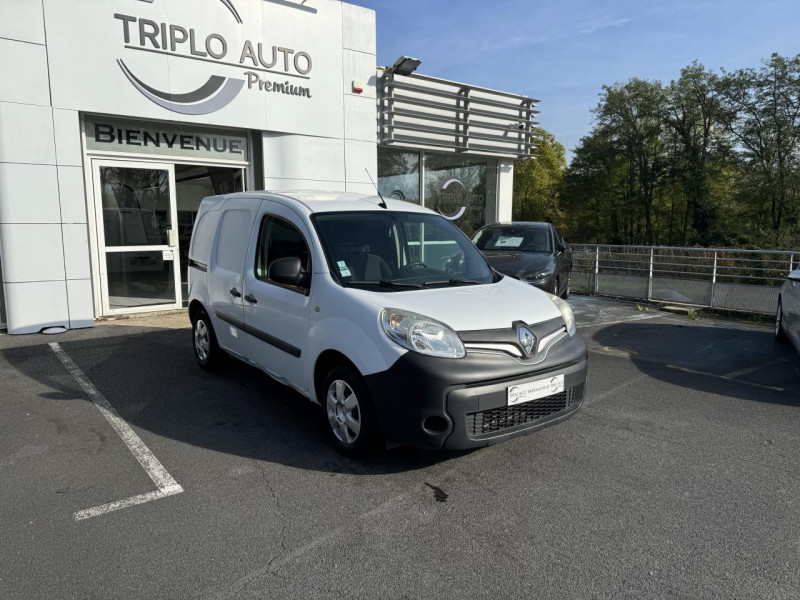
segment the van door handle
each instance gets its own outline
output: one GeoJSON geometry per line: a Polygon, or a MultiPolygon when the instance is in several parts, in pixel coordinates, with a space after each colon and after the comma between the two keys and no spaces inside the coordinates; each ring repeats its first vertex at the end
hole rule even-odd
{"type": "Polygon", "coordinates": [[[238,298],[241,297],[241,294],[234,286],[230,291],[231,296],[238,298]]]}
{"type": "Polygon", "coordinates": [[[255,304],[257,303],[257,301],[256,297],[251,294],[249,294],[244,297],[244,298],[246,301],[250,303],[255,304]]]}

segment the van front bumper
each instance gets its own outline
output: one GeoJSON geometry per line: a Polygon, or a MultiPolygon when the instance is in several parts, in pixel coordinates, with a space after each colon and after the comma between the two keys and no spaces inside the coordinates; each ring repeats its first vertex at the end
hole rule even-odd
{"type": "Polygon", "coordinates": [[[584,398],[587,367],[587,348],[582,336],[577,334],[571,338],[564,338],[549,349],[546,359],[536,365],[524,364],[506,355],[470,352],[462,359],[435,358],[412,352],[406,353],[387,371],[367,376],[366,380],[374,402],[382,434],[388,441],[423,448],[446,449],[468,449],[490,445],[558,423],[572,416],[580,407],[584,398]],[[564,374],[564,392],[512,406],[507,406],[507,389],[512,386],[564,374]]]}

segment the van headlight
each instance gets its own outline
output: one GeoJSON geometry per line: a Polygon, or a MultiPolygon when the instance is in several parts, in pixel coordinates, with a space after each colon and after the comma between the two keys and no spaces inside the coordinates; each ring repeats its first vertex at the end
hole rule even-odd
{"type": "Polygon", "coordinates": [[[562,299],[549,293],[545,292],[548,297],[556,306],[559,310],[565,323],[567,331],[571,338],[576,332],[576,325],[574,315],[568,303],[562,299]]]}
{"type": "Polygon", "coordinates": [[[388,337],[396,343],[405,348],[423,354],[437,357],[450,358],[464,358],[466,349],[457,334],[445,324],[430,318],[398,309],[386,308],[381,311],[380,320],[384,330],[388,337]]]}

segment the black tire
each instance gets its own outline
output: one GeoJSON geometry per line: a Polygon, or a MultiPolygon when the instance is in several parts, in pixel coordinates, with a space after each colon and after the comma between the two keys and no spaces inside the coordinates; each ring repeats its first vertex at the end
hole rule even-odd
{"type": "Polygon", "coordinates": [[[775,318],[775,322],[774,335],[776,340],[780,342],[784,342],[788,341],[788,337],[785,332],[783,328],[782,303],[779,297],[775,318]]]}
{"type": "Polygon", "coordinates": [[[571,289],[571,269],[569,273],[568,271],[567,283],[564,291],[562,295],[561,294],[561,299],[568,300],[570,295],[571,289]]]}
{"type": "Polygon", "coordinates": [[[337,449],[344,454],[353,457],[363,457],[376,454],[385,447],[385,441],[380,432],[374,405],[366,385],[359,373],[349,366],[338,366],[330,371],[326,377],[320,390],[318,399],[322,406],[323,419],[330,438],[337,449]]]}
{"type": "Polygon", "coordinates": [[[192,319],[192,345],[195,357],[199,366],[204,370],[211,371],[218,369],[226,363],[229,355],[219,346],[213,326],[209,317],[204,310],[199,310],[194,315],[192,319]]]}

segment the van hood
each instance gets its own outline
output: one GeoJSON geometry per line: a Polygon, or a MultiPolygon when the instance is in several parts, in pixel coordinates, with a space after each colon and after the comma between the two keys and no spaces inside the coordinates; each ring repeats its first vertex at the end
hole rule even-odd
{"type": "Polygon", "coordinates": [[[443,322],[456,331],[464,331],[509,328],[516,321],[522,321],[529,325],[560,317],[561,313],[552,301],[541,291],[530,285],[509,277],[505,277],[497,283],[484,285],[469,285],[386,293],[363,290],[357,290],[368,295],[370,302],[382,308],[397,308],[443,322]]]}

